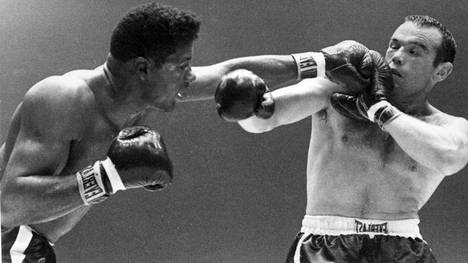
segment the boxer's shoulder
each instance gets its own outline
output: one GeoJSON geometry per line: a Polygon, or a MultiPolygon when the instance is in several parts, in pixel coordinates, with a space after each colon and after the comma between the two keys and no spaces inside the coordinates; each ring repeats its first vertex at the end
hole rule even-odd
{"type": "Polygon", "coordinates": [[[64,74],[66,75],[56,75],[48,77],[40,81],[30,88],[27,92],[25,96],[25,101],[28,102],[38,102],[45,101],[49,103],[54,102],[58,102],[69,103],[74,101],[88,99],[92,96],[92,92],[89,88],[85,80],[85,79],[78,77],[74,75],[64,74]]]}
{"type": "Polygon", "coordinates": [[[413,116],[427,123],[442,127],[458,127],[468,132],[468,122],[465,118],[452,115],[444,112],[436,108],[431,105],[425,113],[420,115],[413,116]]]}
{"type": "Polygon", "coordinates": [[[62,130],[71,135],[70,131],[74,131],[78,132],[85,122],[93,116],[95,102],[93,93],[82,79],[68,76],[51,76],[39,82],[35,85],[25,94],[21,109],[21,115],[22,123],[26,125],[30,128],[46,131],[54,131],[59,132],[62,130]]]}

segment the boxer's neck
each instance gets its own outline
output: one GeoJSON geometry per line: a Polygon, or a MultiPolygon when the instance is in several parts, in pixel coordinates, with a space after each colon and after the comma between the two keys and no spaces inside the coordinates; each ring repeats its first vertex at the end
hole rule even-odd
{"type": "Polygon", "coordinates": [[[392,104],[405,113],[414,116],[420,116],[427,115],[429,108],[429,103],[427,98],[427,94],[417,94],[412,96],[410,95],[400,95],[392,96],[391,100],[392,104]]]}
{"type": "Polygon", "coordinates": [[[138,102],[132,101],[127,95],[129,94],[121,94],[124,89],[122,85],[119,85],[123,80],[114,74],[112,72],[108,67],[107,63],[102,66],[102,76],[105,82],[101,90],[102,98],[100,104],[103,112],[103,116],[112,127],[116,130],[120,130],[126,127],[134,125],[142,118],[145,116],[148,111],[148,107],[138,102]]]}

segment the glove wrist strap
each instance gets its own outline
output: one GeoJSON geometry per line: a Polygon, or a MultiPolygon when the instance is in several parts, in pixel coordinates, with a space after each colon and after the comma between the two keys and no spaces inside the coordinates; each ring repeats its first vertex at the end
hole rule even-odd
{"type": "Polygon", "coordinates": [[[305,52],[303,53],[296,53],[292,54],[292,56],[296,62],[298,75],[297,80],[301,80],[306,78],[325,77],[325,58],[322,52],[305,52]]]}
{"type": "Polygon", "coordinates": [[[371,106],[367,112],[368,116],[371,121],[376,122],[381,129],[384,130],[383,125],[396,118],[402,114],[402,112],[392,105],[387,101],[381,101],[371,106]]]}
{"type": "Polygon", "coordinates": [[[103,167],[111,185],[112,191],[111,193],[113,194],[120,190],[124,190],[126,189],[119,174],[118,173],[112,161],[108,156],[104,161],[101,161],[101,164],[103,167]]]}
{"type": "Polygon", "coordinates": [[[367,115],[370,121],[371,120],[372,122],[376,122],[376,112],[386,107],[391,106],[391,104],[387,101],[386,100],[382,100],[372,105],[367,111],[367,115]]]}
{"type": "Polygon", "coordinates": [[[81,170],[76,173],[80,195],[85,205],[90,205],[99,203],[105,200],[110,195],[106,192],[103,180],[100,170],[100,163],[99,161],[92,165],[88,166],[81,170]]]}
{"type": "Polygon", "coordinates": [[[267,119],[271,117],[274,113],[275,107],[275,102],[271,93],[272,92],[268,92],[263,95],[263,101],[260,106],[257,110],[255,114],[256,116],[260,118],[267,119]]]}
{"type": "Polygon", "coordinates": [[[391,106],[383,109],[379,112],[375,113],[378,114],[377,123],[379,127],[383,130],[385,130],[384,128],[384,124],[388,123],[396,118],[402,114],[403,113],[396,108],[397,107],[391,106]]]}

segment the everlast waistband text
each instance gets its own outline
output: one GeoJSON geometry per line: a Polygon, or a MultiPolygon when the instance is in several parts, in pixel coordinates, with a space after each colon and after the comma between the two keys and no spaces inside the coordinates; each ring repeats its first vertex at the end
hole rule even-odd
{"type": "Polygon", "coordinates": [[[378,224],[371,224],[362,222],[358,220],[355,220],[355,227],[356,233],[370,233],[368,232],[377,233],[383,233],[387,234],[388,232],[388,224],[387,222],[378,224]]]}

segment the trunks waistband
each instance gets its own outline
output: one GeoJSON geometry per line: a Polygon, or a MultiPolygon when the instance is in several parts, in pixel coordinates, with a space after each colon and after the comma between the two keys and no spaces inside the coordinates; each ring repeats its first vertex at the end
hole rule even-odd
{"type": "Polygon", "coordinates": [[[302,222],[301,232],[308,234],[327,235],[337,235],[360,234],[368,235],[373,238],[376,235],[385,235],[418,238],[422,239],[419,229],[419,219],[391,220],[366,219],[358,218],[335,216],[312,216],[306,215],[302,222]]]}

